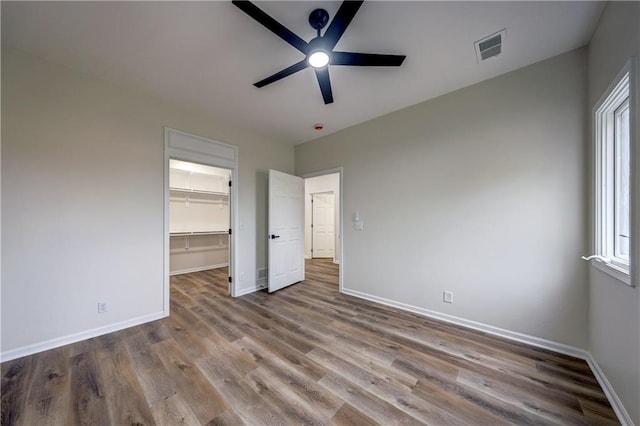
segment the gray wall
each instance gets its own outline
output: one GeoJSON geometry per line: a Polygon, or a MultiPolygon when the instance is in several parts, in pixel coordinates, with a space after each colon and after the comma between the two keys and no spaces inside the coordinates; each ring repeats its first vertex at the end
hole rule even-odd
{"type": "Polygon", "coordinates": [[[340,166],[344,166],[344,285],[347,289],[582,348],[587,347],[587,265],[579,259],[586,247],[585,156],[586,50],[580,49],[431,100],[296,147],[296,172],[300,174],[340,166]],[[358,210],[364,223],[364,231],[355,231],[349,219],[358,210]],[[454,304],[442,303],[442,292],[446,289],[454,292],[454,304]]]}
{"type": "MultiPolygon", "coordinates": [[[[590,270],[589,314],[589,349],[609,380],[635,424],[640,425],[640,290],[626,285],[607,275],[592,266],[590,270]]],[[[597,102],[631,56],[640,54],[640,2],[609,2],[604,11],[589,47],[588,73],[589,77],[589,117],[597,102]]]]}
{"type": "Polygon", "coordinates": [[[2,46],[2,330],[1,349],[5,352],[108,327],[163,312],[163,173],[164,125],[239,146],[239,243],[240,250],[239,267],[246,280],[239,282],[240,290],[255,288],[257,267],[266,267],[266,187],[268,168],[293,172],[294,149],[279,143],[232,128],[210,116],[182,109],[135,92],[70,70],[2,46]],[[109,312],[97,314],[97,301],[108,301],[109,312]]]}

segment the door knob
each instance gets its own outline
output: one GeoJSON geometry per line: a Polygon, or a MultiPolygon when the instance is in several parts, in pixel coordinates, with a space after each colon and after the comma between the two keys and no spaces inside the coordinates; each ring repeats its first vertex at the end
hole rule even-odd
{"type": "Polygon", "coordinates": [[[273,234],[269,237],[272,239],[280,238],[280,237],[279,235],[275,235],[273,234]]]}

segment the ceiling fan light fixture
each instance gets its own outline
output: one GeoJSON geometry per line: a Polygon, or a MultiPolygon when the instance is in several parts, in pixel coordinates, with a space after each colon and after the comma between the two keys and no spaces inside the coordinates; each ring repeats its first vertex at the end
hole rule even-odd
{"type": "Polygon", "coordinates": [[[396,67],[401,65],[405,59],[405,55],[395,55],[334,51],[334,49],[361,6],[364,0],[344,0],[329,24],[329,13],[323,9],[314,9],[309,16],[309,23],[317,32],[317,36],[308,42],[304,40],[262,10],[249,0],[232,0],[233,4],[274,34],[305,55],[304,59],[274,74],[253,84],[259,88],[275,82],[310,67],[314,70],[325,105],[333,103],[333,96],[329,73],[329,65],[396,67]],[[327,28],[322,35],[321,30],[328,24],[327,28]]]}
{"type": "Polygon", "coordinates": [[[316,69],[323,68],[329,64],[330,58],[328,53],[322,50],[317,50],[313,52],[308,56],[308,61],[309,65],[316,69]]]}

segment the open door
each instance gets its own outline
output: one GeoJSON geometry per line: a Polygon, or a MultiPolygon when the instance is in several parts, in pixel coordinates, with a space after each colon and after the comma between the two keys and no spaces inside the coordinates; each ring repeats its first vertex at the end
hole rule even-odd
{"type": "Polygon", "coordinates": [[[304,280],[304,179],[274,170],[269,170],[269,179],[268,256],[269,259],[268,291],[273,292],[290,285],[304,280]]]}

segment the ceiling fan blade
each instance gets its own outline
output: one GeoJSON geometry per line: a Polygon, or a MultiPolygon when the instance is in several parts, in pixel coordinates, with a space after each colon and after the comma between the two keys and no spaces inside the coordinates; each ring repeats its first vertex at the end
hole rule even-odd
{"type": "Polygon", "coordinates": [[[254,86],[260,88],[267,85],[293,74],[304,69],[308,67],[308,63],[305,57],[305,59],[295,64],[272,75],[258,82],[254,83],[254,86]]]}
{"type": "Polygon", "coordinates": [[[333,97],[332,92],[329,75],[329,71],[328,67],[321,69],[315,69],[316,76],[320,87],[325,104],[333,103],[333,97]]]}
{"type": "Polygon", "coordinates": [[[357,12],[362,4],[363,0],[358,1],[344,1],[337,12],[322,38],[325,44],[325,47],[330,50],[334,48],[357,12]]]}
{"type": "Polygon", "coordinates": [[[406,57],[405,55],[370,54],[366,53],[337,52],[335,51],[331,53],[330,64],[333,65],[369,66],[400,66],[406,57]]]}
{"type": "Polygon", "coordinates": [[[243,0],[233,0],[232,3],[248,15],[268,29],[288,43],[306,55],[308,52],[308,43],[299,37],[249,1],[243,0]]]}

